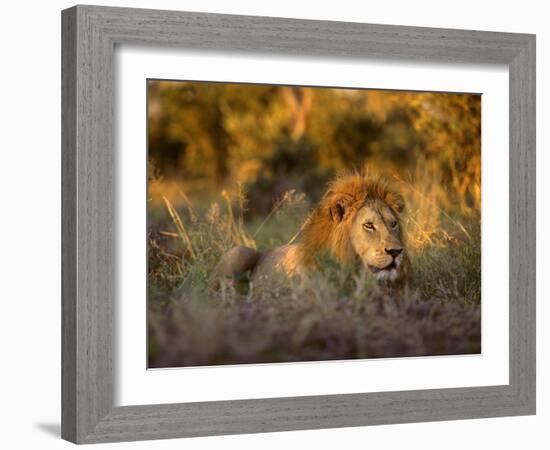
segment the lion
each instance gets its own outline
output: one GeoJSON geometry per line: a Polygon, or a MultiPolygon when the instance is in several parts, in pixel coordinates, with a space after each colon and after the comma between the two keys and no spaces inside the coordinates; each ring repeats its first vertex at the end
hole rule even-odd
{"type": "Polygon", "coordinates": [[[384,180],[372,178],[363,173],[353,173],[338,177],[329,183],[326,193],[303,224],[299,242],[285,245],[266,251],[260,251],[242,246],[234,247],[222,256],[212,272],[209,286],[214,289],[222,278],[235,276],[240,273],[250,272],[250,279],[252,283],[282,275],[289,277],[317,270],[316,256],[326,252],[341,264],[348,264],[359,258],[364,269],[378,280],[392,286],[402,286],[409,278],[410,266],[404,242],[400,216],[405,206],[403,197],[398,193],[390,189],[384,180]]]}

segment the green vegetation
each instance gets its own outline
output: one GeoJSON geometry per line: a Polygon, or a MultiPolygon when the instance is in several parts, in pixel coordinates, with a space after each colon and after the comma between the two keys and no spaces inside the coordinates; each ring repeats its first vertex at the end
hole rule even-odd
{"type": "Polygon", "coordinates": [[[458,228],[451,220],[448,229],[441,228],[437,237],[432,233],[434,244],[411,250],[413,277],[410,288],[403,292],[391,291],[377,285],[359,265],[342,266],[329,259],[322,261],[321,271],[293,281],[288,285],[275,285],[270,289],[255,290],[245,275],[224,286],[220,293],[209,296],[207,286],[209,273],[220,256],[234,245],[243,244],[262,249],[286,242],[298,229],[283,226],[305,209],[296,196],[288,196],[290,200],[280,203],[278,211],[271,215],[271,222],[254,224],[260,238],[253,239],[253,227],[244,225],[242,210],[232,209],[241,201],[229,202],[224,209],[215,203],[204,215],[189,207],[184,209],[172,216],[174,233],[150,237],[149,256],[149,365],[155,367],[243,363],[476,353],[480,352],[480,264],[478,223],[472,220],[472,226],[458,228]],[[166,240],[161,245],[156,239],[166,240]]]}

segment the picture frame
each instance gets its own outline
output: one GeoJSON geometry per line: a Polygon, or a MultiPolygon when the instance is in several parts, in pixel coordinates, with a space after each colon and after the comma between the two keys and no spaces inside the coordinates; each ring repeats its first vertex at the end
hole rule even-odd
{"type": "Polygon", "coordinates": [[[77,6],[62,11],[62,438],[77,443],[90,443],[327,428],[534,414],[536,409],[535,350],[535,134],[535,35],[257,17],[91,6],[77,6]],[[113,340],[115,332],[113,324],[116,268],[114,250],[115,185],[114,104],[114,50],[118,44],[138,44],[206,50],[260,52],[271,55],[305,55],[318,56],[506,65],[509,70],[509,169],[510,245],[509,314],[509,385],[439,389],[147,405],[114,406],[113,340]]]}

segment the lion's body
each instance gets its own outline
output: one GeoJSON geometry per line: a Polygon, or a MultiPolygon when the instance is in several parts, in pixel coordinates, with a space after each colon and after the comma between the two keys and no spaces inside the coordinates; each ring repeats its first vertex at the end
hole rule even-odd
{"type": "Polygon", "coordinates": [[[310,269],[303,252],[303,246],[300,244],[291,244],[275,248],[271,250],[261,253],[257,264],[252,273],[253,280],[255,279],[268,277],[274,272],[282,273],[289,276],[293,276],[298,274],[305,269],[310,269]]]}
{"type": "Polygon", "coordinates": [[[404,206],[402,197],[393,191],[389,190],[383,182],[369,178],[363,174],[353,174],[338,178],[330,184],[327,193],[310,215],[303,227],[301,242],[283,246],[263,252],[241,246],[235,247],[221,257],[211,276],[212,282],[237,273],[250,271],[252,281],[258,281],[279,275],[292,276],[315,269],[315,256],[321,253],[327,253],[343,264],[351,263],[357,256],[361,259],[365,268],[370,270],[377,279],[396,284],[406,281],[409,275],[409,264],[404,245],[399,216],[404,206]]]}

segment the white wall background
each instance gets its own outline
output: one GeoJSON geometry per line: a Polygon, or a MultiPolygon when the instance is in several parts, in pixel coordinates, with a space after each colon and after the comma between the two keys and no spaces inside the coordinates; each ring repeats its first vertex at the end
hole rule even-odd
{"type": "MultiPolygon", "coordinates": [[[[32,1],[3,3],[0,24],[2,66],[0,70],[0,184],[1,212],[0,279],[1,283],[0,334],[0,411],[2,427],[0,446],[4,448],[67,448],[71,445],[59,439],[60,397],[60,81],[60,10],[73,5],[71,1],[51,0],[47,2],[32,1]]],[[[548,142],[548,133],[543,127],[550,119],[550,99],[548,66],[550,34],[545,3],[539,0],[495,1],[463,0],[459,2],[393,0],[378,2],[343,0],[332,2],[283,0],[264,2],[249,0],[188,0],[126,1],[98,2],[107,5],[318,19],[533,33],[537,33],[537,62],[538,232],[550,226],[549,207],[543,209],[544,198],[550,187],[550,180],[543,178],[543,169],[550,169],[542,150],[548,142]]],[[[118,444],[118,448],[237,448],[241,449],[298,447],[333,448],[348,445],[353,447],[463,450],[468,448],[531,449],[548,448],[550,439],[547,428],[550,423],[550,397],[545,378],[550,354],[545,343],[549,333],[543,328],[550,325],[549,309],[542,303],[549,286],[543,282],[549,265],[543,259],[544,250],[550,251],[548,240],[539,235],[538,262],[538,416],[308,431],[118,444]]]]}

